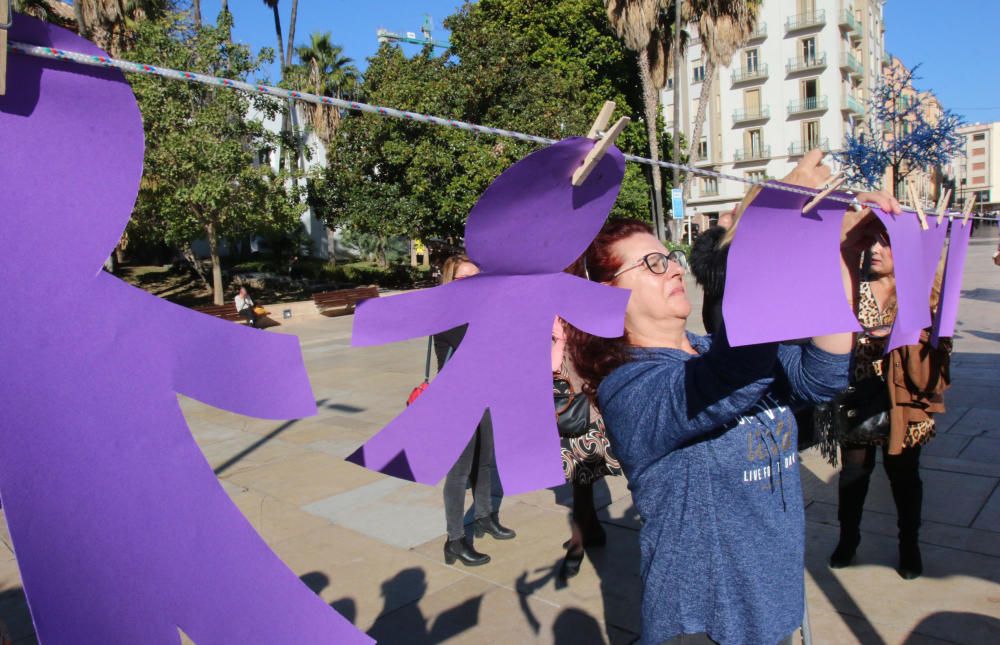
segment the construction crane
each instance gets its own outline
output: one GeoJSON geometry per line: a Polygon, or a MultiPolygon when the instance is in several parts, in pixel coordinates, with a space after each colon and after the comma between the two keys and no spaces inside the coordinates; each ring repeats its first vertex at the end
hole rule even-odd
{"type": "Polygon", "coordinates": [[[378,28],[376,32],[379,43],[390,41],[411,43],[421,45],[428,45],[439,48],[448,49],[450,46],[449,42],[437,41],[432,38],[432,20],[430,14],[425,14],[424,23],[420,30],[421,36],[419,38],[415,32],[407,32],[403,34],[392,32],[384,28],[378,28]]]}

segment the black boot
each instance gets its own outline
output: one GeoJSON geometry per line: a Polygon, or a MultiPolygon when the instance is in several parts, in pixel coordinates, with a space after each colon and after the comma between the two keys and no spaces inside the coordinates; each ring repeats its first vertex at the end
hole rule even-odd
{"type": "Polygon", "coordinates": [[[922,512],[922,482],[919,476],[919,447],[904,448],[902,454],[883,456],[897,512],[899,537],[899,562],[897,571],[902,578],[909,580],[919,577],[923,571],[922,560],[918,542],[918,538],[922,512]]]}
{"type": "Polygon", "coordinates": [[[457,540],[447,540],[444,546],[444,556],[446,564],[454,564],[456,560],[467,566],[478,566],[490,562],[490,556],[476,551],[470,543],[464,537],[457,540]]]}
{"type": "Polygon", "coordinates": [[[897,570],[898,574],[905,580],[912,580],[921,576],[923,571],[922,558],[917,541],[901,541],[899,545],[899,564],[897,570]]]}
{"type": "Polygon", "coordinates": [[[860,527],[864,503],[869,488],[870,476],[874,466],[874,449],[862,448],[842,449],[843,465],[838,482],[838,518],[840,526],[840,538],[836,548],[830,557],[829,564],[830,568],[842,568],[850,566],[860,542],[860,527]]]}
{"type": "Polygon", "coordinates": [[[835,569],[844,568],[850,565],[855,555],[858,546],[860,542],[860,533],[857,532],[845,534],[842,529],[840,539],[834,551],[831,555],[829,561],[829,566],[835,569]]]}
{"type": "Polygon", "coordinates": [[[474,525],[475,537],[483,537],[486,533],[498,540],[506,540],[516,538],[516,532],[508,528],[501,525],[498,518],[498,513],[493,513],[490,515],[476,520],[474,525]]]}

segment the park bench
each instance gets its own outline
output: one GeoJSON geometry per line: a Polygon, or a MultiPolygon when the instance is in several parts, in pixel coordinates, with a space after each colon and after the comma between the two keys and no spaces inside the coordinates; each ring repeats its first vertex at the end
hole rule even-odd
{"type": "Polygon", "coordinates": [[[206,305],[194,307],[194,310],[226,320],[237,322],[246,322],[246,319],[240,316],[232,303],[221,305],[206,305]]]}
{"type": "Polygon", "coordinates": [[[346,308],[345,313],[350,311],[361,301],[378,297],[378,288],[373,286],[314,293],[312,297],[320,314],[324,314],[328,311],[337,308],[346,308]]]}

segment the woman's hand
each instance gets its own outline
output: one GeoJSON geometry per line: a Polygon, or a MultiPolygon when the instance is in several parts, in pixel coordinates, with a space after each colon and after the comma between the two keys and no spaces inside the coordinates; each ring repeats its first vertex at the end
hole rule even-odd
{"type": "Polygon", "coordinates": [[[795,168],[782,180],[784,183],[812,188],[820,188],[828,182],[832,174],[831,168],[822,162],[825,153],[818,149],[814,149],[806,153],[795,168]]]}
{"type": "Polygon", "coordinates": [[[856,199],[862,204],[872,204],[889,213],[898,215],[902,212],[901,205],[892,195],[885,191],[880,191],[876,192],[863,192],[856,195],[856,199]]]}

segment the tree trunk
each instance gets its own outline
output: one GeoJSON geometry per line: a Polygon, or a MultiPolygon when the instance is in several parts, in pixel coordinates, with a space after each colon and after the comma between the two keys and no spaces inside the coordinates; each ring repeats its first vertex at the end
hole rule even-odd
{"type": "MultiPolygon", "coordinates": [[[[647,51],[644,49],[639,52],[639,65],[641,82],[650,158],[654,161],[658,161],[659,145],[657,127],[658,94],[651,77],[649,60],[647,51]]],[[[653,186],[653,219],[657,234],[660,239],[664,238],[664,225],[662,203],[662,176],[660,166],[654,164],[651,168],[651,174],[653,186]]]]}
{"type": "Polygon", "coordinates": [[[273,9],[273,13],[277,39],[278,41],[278,48],[279,60],[281,67],[281,72],[279,76],[283,78],[284,72],[286,65],[283,36],[280,21],[280,17],[278,3],[276,3],[273,9]]]}
{"type": "Polygon", "coordinates": [[[206,288],[211,292],[212,286],[205,273],[202,264],[194,252],[193,248],[190,243],[186,243],[181,251],[184,258],[195,272],[206,288]]]}
{"type": "MultiPolygon", "coordinates": [[[[705,64],[705,73],[699,98],[698,109],[694,123],[690,142],[688,163],[693,166],[699,159],[700,142],[709,103],[711,99],[711,88],[717,66],[709,59],[705,64]]],[[[684,192],[685,200],[690,194],[690,187],[693,180],[693,175],[689,175],[684,182],[684,192]]]]}
{"type": "Polygon", "coordinates": [[[194,24],[196,28],[200,28],[202,25],[201,9],[200,4],[200,0],[193,0],[192,7],[192,11],[194,24]]]}
{"type": "Polygon", "coordinates": [[[222,280],[221,264],[218,249],[218,240],[213,222],[206,225],[206,233],[209,245],[212,268],[212,283],[211,288],[213,296],[213,301],[215,305],[224,305],[224,294],[222,280]]]}
{"type": "Polygon", "coordinates": [[[289,65],[293,65],[294,44],[297,16],[297,12],[298,0],[293,0],[292,4],[289,29],[286,58],[286,63],[289,65]]]}

